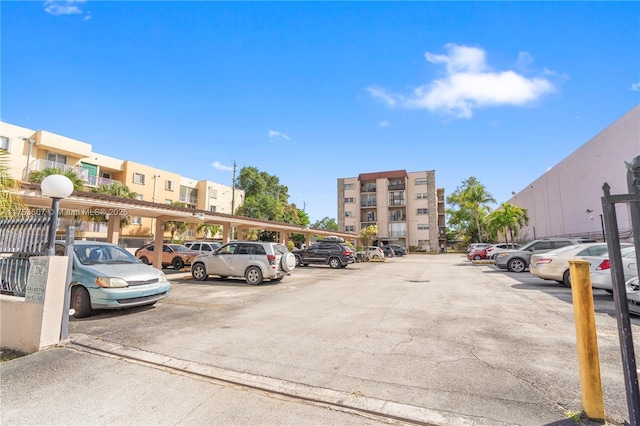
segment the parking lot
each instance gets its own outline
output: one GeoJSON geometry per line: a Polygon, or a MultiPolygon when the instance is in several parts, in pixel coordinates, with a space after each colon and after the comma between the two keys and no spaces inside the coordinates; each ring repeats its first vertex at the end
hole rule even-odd
{"type": "MultiPolygon", "coordinates": [[[[250,286],[240,279],[214,279],[202,283],[166,269],[173,282],[170,296],[151,308],[138,308],[119,312],[103,311],[89,318],[70,321],[71,338],[82,336],[180,360],[240,374],[281,380],[288,393],[301,392],[300,388],[329,390],[372,400],[392,402],[408,409],[407,419],[420,420],[425,411],[451,414],[476,424],[543,424],[566,421],[568,412],[582,410],[570,288],[554,282],[537,279],[528,273],[516,274],[497,270],[493,265],[474,265],[462,255],[412,255],[381,262],[355,263],[342,270],[321,266],[298,268],[280,283],[250,286]]],[[[621,423],[628,416],[613,299],[605,291],[594,292],[605,409],[610,423],[621,423]]],[[[632,327],[636,336],[640,328],[640,320],[634,316],[632,327]]]]}

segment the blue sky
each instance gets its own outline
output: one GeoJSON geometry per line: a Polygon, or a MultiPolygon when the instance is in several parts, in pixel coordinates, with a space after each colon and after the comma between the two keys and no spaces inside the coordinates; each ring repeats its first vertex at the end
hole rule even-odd
{"type": "Polygon", "coordinates": [[[436,170],[436,184],[450,194],[467,178],[474,175],[502,203],[640,103],[640,2],[249,2],[1,1],[1,120],[20,126],[50,131],[92,144],[95,152],[167,169],[197,180],[206,179],[231,185],[233,160],[240,167],[252,166],[276,176],[289,188],[290,200],[308,213],[312,221],[337,215],[337,178],[372,172],[402,169],[413,171],[436,170]]]}

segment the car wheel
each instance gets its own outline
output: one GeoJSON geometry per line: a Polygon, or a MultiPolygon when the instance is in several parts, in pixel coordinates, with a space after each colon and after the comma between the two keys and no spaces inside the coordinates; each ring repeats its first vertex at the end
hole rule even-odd
{"type": "Polygon", "coordinates": [[[526,269],[526,265],[525,261],[519,258],[514,258],[509,261],[508,266],[509,271],[514,272],[520,273],[524,271],[526,269]]]}
{"type": "Polygon", "coordinates": [[[296,260],[296,265],[300,267],[301,266],[305,266],[302,263],[300,256],[295,256],[296,260]]]}
{"type": "Polygon", "coordinates": [[[173,259],[172,264],[172,265],[174,269],[179,270],[183,268],[184,266],[184,261],[180,258],[177,257],[173,259]]]}
{"type": "Polygon", "coordinates": [[[341,267],[341,263],[339,259],[334,257],[333,257],[329,259],[329,266],[334,269],[337,269],[341,267]]]}
{"type": "Polygon", "coordinates": [[[297,258],[291,253],[286,253],[282,256],[281,261],[281,269],[288,273],[292,271],[296,266],[298,262],[297,258]]]}
{"type": "Polygon", "coordinates": [[[86,288],[80,285],[76,285],[72,287],[70,308],[75,310],[74,317],[77,318],[83,318],[89,316],[92,312],[89,293],[86,288]]]}
{"type": "Polygon", "coordinates": [[[245,275],[246,282],[251,285],[258,285],[262,283],[263,279],[262,273],[259,267],[255,266],[251,266],[246,270],[245,275]]]}
{"type": "Polygon", "coordinates": [[[193,278],[199,281],[205,281],[208,277],[205,266],[201,263],[198,263],[193,266],[191,271],[193,278]]]}
{"type": "Polygon", "coordinates": [[[564,272],[563,277],[563,282],[567,287],[571,287],[571,280],[570,271],[568,270],[564,272]]]}
{"type": "Polygon", "coordinates": [[[147,257],[144,256],[140,258],[141,262],[147,265],[151,264],[150,263],[147,257]]]}
{"type": "Polygon", "coordinates": [[[473,260],[480,260],[483,258],[479,255],[475,255],[473,258],[473,260]]]}

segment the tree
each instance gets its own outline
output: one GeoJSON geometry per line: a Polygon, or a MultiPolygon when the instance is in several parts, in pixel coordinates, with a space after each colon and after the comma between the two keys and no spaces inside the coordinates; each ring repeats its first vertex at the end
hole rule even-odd
{"type": "Polygon", "coordinates": [[[302,210],[298,209],[295,204],[289,204],[288,187],[280,184],[278,177],[269,174],[254,167],[243,167],[240,172],[237,180],[236,187],[245,191],[245,199],[244,204],[237,208],[235,213],[239,215],[260,219],[289,223],[305,226],[310,223],[308,215],[302,210]]]}
{"type": "Polygon", "coordinates": [[[335,219],[327,217],[324,217],[324,218],[318,221],[311,225],[312,228],[320,229],[333,230],[337,231],[338,229],[338,225],[335,219]]]}
{"type": "Polygon", "coordinates": [[[214,224],[202,223],[197,226],[196,231],[199,232],[203,232],[203,237],[204,239],[208,238],[209,233],[210,234],[212,238],[213,237],[218,234],[222,226],[214,224]]]}
{"type": "MultiPolygon", "coordinates": [[[[181,221],[166,221],[164,224],[164,230],[170,232],[171,238],[171,242],[175,241],[175,236],[177,233],[180,237],[189,228],[189,224],[185,222],[181,221]]],[[[181,207],[186,207],[186,204],[181,202],[172,202],[171,205],[181,207]]]]}
{"type": "MultiPolygon", "coordinates": [[[[92,189],[92,193],[97,193],[115,196],[118,197],[132,199],[137,199],[137,193],[130,190],[128,186],[119,182],[115,181],[110,184],[104,184],[92,189]]],[[[89,218],[95,222],[108,222],[108,218],[103,214],[93,214],[89,218]]],[[[120,226],[123,227],[130,224],[130,216],[123,216],[120,220],[120,226]]]]}
{"type": "Polygon", "coordinates": [[[486,220],[488,215],[491,210],[488,204],[496,203],[496,200],[476,178],[472,176],[464,181],[452,194],[447,197],[447,202],[451,207],[446,210],[449,217],[448,224],[472,241],[476,236],[480,243],[488,234],[486,230],[486,220]]]}
{"type": "Polygon", "coordinates": [[[30,182],[41,183],[44,178],[50,175],[58,174],[63,175],[70,179],[73,184],[74,190],[83,190],[84,186],[84,182],[73,169],[67,169],[63,172],[60,168],[49,167],[39,171],[34,171],[30,174],[29,179],[30,182]]]}
{"type": "Polygon", "coordinates": [[[368,249],[369,245],[372,240],[378,233],[378,225],[369,225],[361,230],[359,235],[363,243],[365,250],[365,256],[369,257],[368,256],[368,249]]]}
{"type": "Polygon", "coordinates": [[[26,213],[26,207],[20,197],[16,193],[18,187],[18,183],[10,177],[7,164],[8,162],[8,153],[5,149],[0,149],[0,218],[7,218],[18,217],[25,213],[26,213]]]}
{"type": "Polygon", "coordinates": [[[504,203],[489,215],[489,228],[502,233],[503,232],[508,231],[508,235],[505,232],[505,242],[508,243],[508,236],[511,238],[511,242],[514,243],[514,238],[518,236],[521,229],[528,224],[529,218],[528,219],[527,209],[522,208],[509,203],[504,203]]]}

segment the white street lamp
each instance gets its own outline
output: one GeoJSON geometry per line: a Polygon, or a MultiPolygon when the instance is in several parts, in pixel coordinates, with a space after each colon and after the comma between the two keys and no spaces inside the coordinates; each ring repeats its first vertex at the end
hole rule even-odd
{"type": "Polygon", "coordinates": [[[55,255],[55,240],[58,221],[59,204],[61,199],[66,198],[73,192],[74,188],[73,184],[70,179],[63,175],[57,174],[46,176],[41,182],[41,188],[42,194],[51,198],[52,198],[52,210],[49,230],[47,251],[47,255],[51,256],[55,255]]]}

